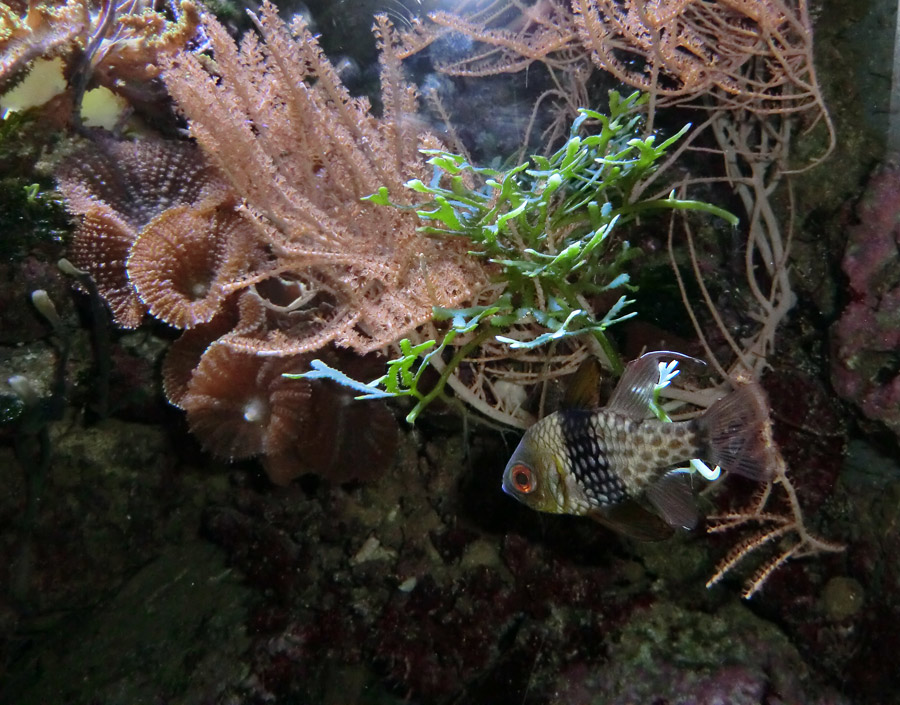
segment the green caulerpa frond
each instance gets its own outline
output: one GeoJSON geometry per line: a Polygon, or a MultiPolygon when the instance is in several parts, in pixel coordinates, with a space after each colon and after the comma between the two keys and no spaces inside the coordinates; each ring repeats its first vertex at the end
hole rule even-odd
{"type": "MultiPolygon", "coordinates": [[[[583,108],[573,124],[566,144],[551,157],[537,156],[507,171],[472,166],[462,156],[439,150],[423,150],[435,171],[429,185],[415,178],[405,185],[426,200],[413,207],[422,222],[419,232],[426,237],[464,238],[471,244],[470,255],[490,261],[503,287],[496,300],[487,306],[457,310],[435,309],[434,320],[450,322],[443,339],[414,346],[408,340],[400,341],[401,357],[389,362],[387,374],[365,386],[317,360],[312,371],[299,376],[330,379],[362,392],[362,398],[409,395],[417,401],[407,419],[412,423],[424,407],[443,392],[446,381],[460,363],[490,336],[512,348],[534,348],[568,336],[590,335],[595,338],[618,373],[623,367],[604,331],[612,325],[636,314],[625,310],[631,302],[624,293],[606,312],[593,312],[587,302],[610,290],[634,291],[624,267],[641,251],[612,236],[615,230],[649,212],[663,210],[692,210],[708,212],[736,225],[737,217],[709,203],[674,198],[631,201],[633,192],[657,167],[666,150],[689,130],[689,125],[657,145],[655,135],[639,137],[640,107],[648,99],[636,92],[625,98],[611,91],[609,116],[583,108]],[[424,393],[417,388],[423,372],[439,354],[454,350],[435,387],[424,393]],[[503,335],[512,325],[537,323],[535,337],[524,341],[503,335]],[[598,133],[581,136],[588,119],[600,127],[598,133]],[[455,337],[473,333],[461,348],[452,348],[455,337]]],[[[411,208],[393,203],[386,187],[363,200],[387,207],[411,208]]]]}
{"type": "Polygon", "coordinates": [[[435,356],[440,356],[454,341],[458,335],[474,331],[484,319],[500,310],[495,306],[468,309],[435,309],[434,320],[451,320],[450,327],[439,344],[433,339],[414,346],[407,338],[399,341],[400,357],[388,361],[386,374],[372,382],[364,383],[355,380],[320,360],[312,360],[310,372],[295,374],[284,374],[287,378],[329,379],[361,393],[355,399],[369,399],[399,397],[412,397],[416,403],[406,418],[409,423],[414,423],[419,414],[436,398],[442,396],[448,377],[465,358],[487,336],[480,336],[457,349],[438,380],[428,392],[419,390],[419,381],[435,356]]]}

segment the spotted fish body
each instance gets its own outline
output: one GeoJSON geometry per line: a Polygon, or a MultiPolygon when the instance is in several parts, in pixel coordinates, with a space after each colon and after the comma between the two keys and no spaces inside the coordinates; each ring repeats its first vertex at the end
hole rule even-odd
{"type": "Polygon", "coordinates": [[[668,423],[647,417],[653,388],[658,380],[657,360],[661,357],[683,357],[672,353],[651,353],[630,364],[606,408],[568,408],[545,417],[528,430],[507,465],[503,481],[503,490],[538,511],[588,516],[635,537],[649,540],[667,537],[675,526],[691,526],[697,521],[694,500],[684,474],[671,469],[698,457],[754,478],[766,478],[771,471],[771,443],[768,431],[768,410],[762,391],[754,385],[743,387],[712,406],[703,416],[689,421],[668,423]],[[646,497],[657,513],[648,512],[638,501],[646,497]]]}
{"type": "Polygon", "coordinates": [[[700,446],[693,422],[666,423],[651,419],[635,421],[603,409],[592,412],[573,410],[557,412],[541,420],[534,428],[534,441],[553,448],[564,477],[571,476],[567,491],[558,496],[561,513],[583,514],[592,508],[616,504],[627,498],[638,496],[653,482],[659,479],[664,469],[678,463],[684,463],[699,456],[700,446]]]}

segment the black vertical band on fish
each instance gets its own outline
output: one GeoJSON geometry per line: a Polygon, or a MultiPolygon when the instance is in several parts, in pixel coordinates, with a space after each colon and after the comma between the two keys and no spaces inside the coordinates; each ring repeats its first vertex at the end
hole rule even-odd
{"type": "Polygon", "coordinates": [[[648,418],[661,360],[695,361],[679,353],[652,352],[628,364],[606,407],[596,408],[596,392],[599,381],[599,366],[595,360],[587,360],[573,377],[563,409],[540,420],[526,432],[503,472],[503,490],[537,511],[588,516],[636,539],[657,540],[671,536],[674,527],[693,528],[698,516],[688,474],[676,467],[700,458],[726,470],[764,482],[773,474],[774,456],[765,393],[757,383],[744,384],[720,400],[695,420],[670,423],[648,418]],[[641,504],[645,498],[655,511],[651,511],[641,504]]]}

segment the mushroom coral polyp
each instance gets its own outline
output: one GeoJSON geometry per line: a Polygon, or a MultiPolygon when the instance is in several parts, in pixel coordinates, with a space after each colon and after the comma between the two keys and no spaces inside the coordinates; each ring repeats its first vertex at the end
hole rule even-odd
{"type": "Polygon", "coordinates": [[[307,369],[307,355],[264,355],[233,343],[236,335],[245,341],[264,338],[276,324],[284,335],[298,335],[324,326],[335,301],[321,292],[311,296],[303,275],[284,272],[261,241],[257,227],[245,216],[234,193],[191,145],[147,140],[124,142],[101,140],[63,164],[59,181],[71,212],[82,218],[69,254],[76,265],[89,272],[120,327],[137,327],[147,314],[184,332],[170,348],[163,366],[164,389],[169,402],[185,410],[189,426],[207,451],[229,461],[258,457],[274,483],[283,484],[308,471],[342,481],[377,474],[392,461],[397,437],[396,420],[383,404],[373,404],[357,409],[346,391],[329,384],[286,379],[281,374],[307,369]]]}

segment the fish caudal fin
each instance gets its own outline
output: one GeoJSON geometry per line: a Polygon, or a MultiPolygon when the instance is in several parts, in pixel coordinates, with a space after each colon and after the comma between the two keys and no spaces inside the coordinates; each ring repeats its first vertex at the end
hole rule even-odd
{"type": "Polygon", "coordinates": [[[764,391],[757,383],[751,383],[740,387],[711,406],[698,420],[701,433],[707,444],[706,460],[720,466],[726,471],[739,474],[758,481],[768,481],[773,475],[776,462],[776,452],[772,438],[768,402],[764,391]]]}

